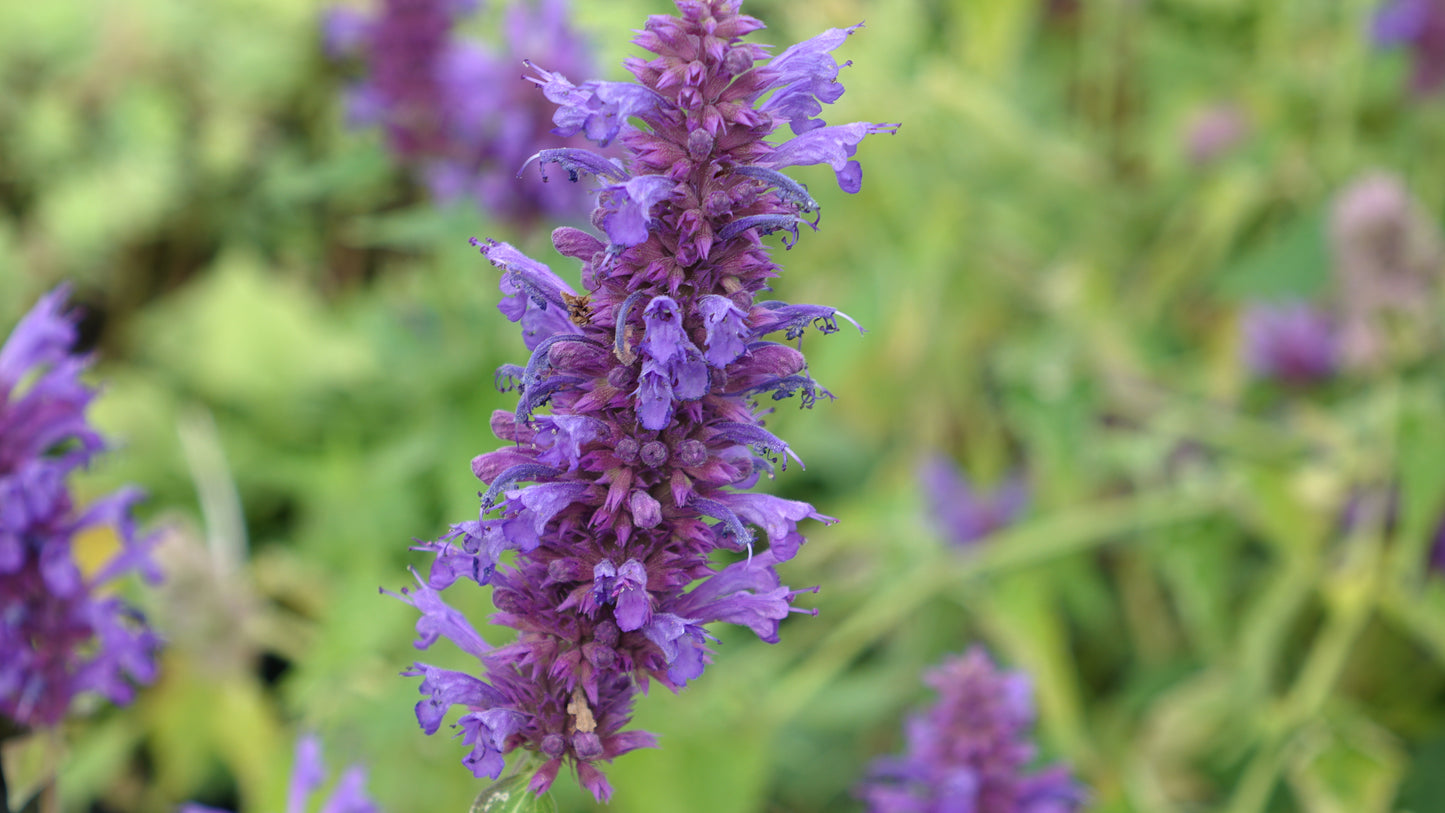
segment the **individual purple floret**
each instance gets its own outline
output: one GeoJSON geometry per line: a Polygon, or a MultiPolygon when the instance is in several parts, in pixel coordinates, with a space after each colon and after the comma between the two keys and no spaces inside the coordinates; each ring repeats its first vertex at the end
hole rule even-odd
{"type": "MultiPolygon", "coordinates": [[[[292,774],[287,796],[286,813],[307,813],[309,800],[326,781],[326,772],[323,764],[320,739],[313,735],[307,735],[298,740],[292,774]]],[[[347,768],[319,809],[324,813],[379,813],[380,809],[365,793],[366,773],[360,766],[354,765],[347,768]]],[[[178,809],[178,813],[229,813],[223,810],[189,802],[178,809]]]]}
{"type": "Polygon", "coordinates": [[[985,493],[970,484],[954,464],[941,456],[933,456],[921,466],[919,474],[927,497],[930,514],[948,540],[955,545],[966,546],[1016,521],[1029,501],[1027,485],[1022,477],[1011,477],[991,493],[985,493]]]}
{"type": "Polygon", "coordinates": [[[782,229],[795,239],[818,205],[783,168],[820,163],[833,166],[843,187],[856,190],[861,174],[853,157],[864,135],[895,132],[897,125],[857,123],[831,127],[813,117],[842,93],[832,52],[852,30],[831,31],[768,59],[765,47],[743,41],[763,24],[739,13],[739,0],[677,0],[681,17],[652,16],[633,42],[657,56],[625,62],[636,82],[581,81],[539,64],[531,78],[554,104],[557,130],[624,147],[620,162],[581,149],[543,149],[533,157],[541,169],[593,175],[602,187],[591,233],[565,226],[552,233],[556,249],[582,264],[579,289],[506,243],[475,241],[484,255],[501,270],[502,312],[521,325],[530,359],[498,370],[497,382],[520,391],[517,409],[492,415],[492,429],[506,445],[472,460],[472,471],[485,486],[480,516],[421,548],[435,553],[428,577],[402,596],[420,611],[417,645],[425,649],[443,635],[478,659],[477,675],[419,664],[409,673],[422,678],[418,718],[427,734],[437,731],[449,709],[458,705],[467,766],[478,776],[498,777],[506,755],[521,748],[541,761],[528,786],[543,793],[565,763],[600,801],[612,794],[598,764],[654,742],[652,735],[627,728],[634,696],[655,681],[674,691],[700,676],[711,659],[707,624],[739,624],[773,643],[799,592],[782,584],[775,567],[795,555],[803,542],[799,521],[833,522],[809,504],[747,490],[795,457],[785,442],[763,428],[764,404],[798,394],[805,407],[828,393],[811,378],[801,351],[767,336],[798,340],[809,325],[830,334],[845,316],[831,308],[758,299],[779,271],[761,238],[782,229]],[[491,585],[498,612],[490,621],[518,629],[516,641],[494,649],[438,594],[463,578],[491,585]],[[772,143],[768,137],[789,124],[797,134],[772,143]]]}
{"type": "Polygon", "coordinates": [[[1376,44],[1383,47],[1406,46],[1414,50],[1414,70],[1411,80],[1411,87],[1416,93],[1423,94],[1438,90],[1445,82],[1445,0],[1392,0],[1381,7],[1374,17],[1372,35],[1376,44]]]}
{"type": "Polygon", "coordinates": [[[581,220],[590,200],[584,188],[566,183],[537,184],[517,178],[522,163],[540,147],[582,146],[583,141],[551,135],[553,108],[524,77],[526,59],[543,60],[560,69],[582,74],[591,71],[591,49],[570,24],[566,0],[515,0],[506,9],[504,26],[496,46],[459,37],[454,25],[475,6],[472,0],[382,0],[380,10],[371,19],[351,7],[334,8],[323,21],[323,41],[331,55],[358,54],[367,64],[367,77],[349,92],[349,118],[354,124],[382,126],[390,148],[400,162],[412,167],[438,200],[472,199],[495,216],[524,226],[546,217],[581,220]]]}
{"type": "Polygon", "coordinates": [[[1028,737],[1034,722],[1031,681],[1021,672],[1000,672],[982,647],[975,646],[962,656],[951,657],[925,676],[925,681],[938,692],[937,704],[908,720],[905,729],[907,745],[904,755],[878,759],[857,792],[872,813],[1071,813],[1082,808],[1087,793],[1061,765],[1030,773],[1025,770],[1036,752],[1028,737]]]}
{"type": "Polygon", "coordinates": [[[0,715],[23,727],[52,726],[64,718],[75,696],[93,691],[117,703],[128,703],[134,694],[131,681],[148,682],[154,678],[157,638],[136,611],[102,586],[133,569],[155,583],[161,576],[148,554],[153,540],[138,538],[129,510],[141,495],[130,488],[81,506],[74,502],[66,477],[105,448],[104,440],[87,422],[85,411],[95,392],[78,377],[90,361],[71,353],[77,338],[75,314],[62,311],[69,291],[63,286],[44,296],[19,323],[0,350],[0,715]],[[72,543],[77,535],[101,529],[114,535],[120,550],[95,573],[84,573],[73,558],[72,543]]]}
{"type": "Polygon", "coordinates": [[[1254,375],[1294,385],[1310,384],[1333,377],[1338,367],[1339,348],[1334,323],[1330,316],[1313,306],[1303,302],[1257,303],[1247,307],[1241,322],[1244,361],[1254,375]]]}

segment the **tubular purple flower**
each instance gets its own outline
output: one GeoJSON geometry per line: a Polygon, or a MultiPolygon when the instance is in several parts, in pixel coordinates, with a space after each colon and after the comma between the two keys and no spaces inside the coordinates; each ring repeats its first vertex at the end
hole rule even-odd
{"type": "Polygon", "coordinates": [[[23,727],[50,726],[61,722],[76,695],[94,691],[121,705],[133,698],[132,682],[148,683],[155,678],[154,654],[160,643],[138,612],[114,595],[103,595],[101,587],[133,570],[155,584],[161,574],[149,555],[156,539],[138,536],[130,511],[142,494],[128,487],[79,509],[67,486],[67,477],[106,447],[103,438],[89,424],[85,412],[95,392],[79,379],[89,360],[72,354],[77,337],[76,316],[63,310],[69,290],[63,286],[44,296],[22,319],[0,349],[0,715],[23,727]],[[82,571],[71,550],[77,534],[99,530],[115,537],[119,550],[92,574],[82,571]]]}
{"type": "Polygon", "coordinates": [[[635,246],[647,241],[648,225],[653,207],[669,196],[676,183],[662,175],[646,175],[628,179],[624,184],[605,188],[601,194],[602,204],[602,227],[613,245],[624,248],[635,246]]]}
{"type": "Polygon", "coordinates": [[[773,93],[760,108],[788,121],[795,134],[825,126],[823,121],[814,118],[822,113],[822,105],[836,102],[844,92],[843,85],[836,80],[841,66],[829,55],[863,24],[859,23],[846,29],[831,29],[804,42],[793,45],[771,60],[767,66],[774,79],[758,94],[773,93]]]}
{"type": "Polygon", "coordinates": [[[797,135],[780,145],[770,154],[758,162],[759,167],[781,170],[788,167],[826,164],[833,168],[840,186],[846,193],[857,193],[861,188],[861,167],[858,162],[851,160],[862,140],[870,134],[894,134],[900,125],[856,122],[850,124],[812,129],[797,135]]]}
{"type": "Polygon", "coordinates": [[[760,400],[792,397],[809,407],[820,392],[799,349],[757,339],[775,331],[799,340],[808,324],[835,333],[840,313],[831,308],[758,301],[778,272],[761,237],[784,228],[794,238],[818,203],[781,169],[811,163],[833,164],[856,192],[856,149],[867,134],[896,131],[896,125],[847,124],[832,128],[810,118],[841,93],[832,52],[855,28],[834,30],[767,61],[767,50],[742,39],[762,24],[739,13],[740,0],[678,0],[679,17],[653,16],[634,41],[655,56],[624,63],[637,82],[573,82],[553,66],[533,67],[531,78],[557,106],[557,130],[623,146],[620,162],[574,148],[532,151],[539,166],[558,165],[571,176],[593,175],[602,187],[592,221],[598,235],[567,227],[552,233],[557,251],[581,263],[581,296],[548,269],[503,243],[477,243],[502,274],[503,313],[522,324],[531,359],[499,369],[496,380],[520,391],[517,409],[493,414],[492,428],[506,444],[471,461],[484,487],[479,518],[454,525],[443,538],[417,546],[435,555],[427,583],[404,596],[421,611],[419,646],[450,636],[477,657],[484,674],[474,679],[419,665],[411,674],[424,677],[418,723],[431,734],[452,706],[461,706],[468,767],[485,776],[501,771],[502,757],[522,748],[543,758],[528,787],[545,792],[565,764],[600,801],[612,793],[598,766],[632,749],[654,745],[650,734],[627,730],[633,698],[655,681],[674,691],[702,676],[710,660],[708,623],[740,624],[771,643],[802,592],[782,584],[775,567],[799,553],[802,521],[834,522],[807,503],[748,492],[775,459],[797,458],[789,445],[762,427],[760,400]],[[519,630],[516,642],[484,651],[435,594],[465,578],[493,587],[494,623],[519,630]],[[776,148],[767,138],[785,124],[807,131],[776,148]],[[748,551],[748,558],[718,569],[716,550],[748,551]]]}
{"type": "Polygon", "coordinates": [[[965,547],[1015,522],[1026,507],[1028,500],[1028,489],[1023,477],[1010,477],[991,493],[984,493],[969,483],[953,463],[939,456],[929,458],[920,468],[919,477],[924,487],[930,514],[948,541],[957,546],[965,547]]]}
{"type": "Polygon", "coordinates": [[[633,129],[626,121],[635,115],[646,120],[657,113],[666,100],[649,88],[626,82],[589,81],[580,86],[574,85],[560,73],[543,70],[528,60],[527,66],[538,74],[528,79],[539,86],[548,100],[558,107],[553,119],[555,135],[565,137],[582,133],[585,137],[603,147],[611,143],[624,128],[633,129]]]}
{"type": "Polygon", "coordinates": [[[925,679],[938,693],[937,703],[909,720],[905,729],[907,748],[902,756],[876,760],[869,777],[856,791],[872,813],[945,813],[958,810],[973,813],[1072,813],[1082,808],[1088,794],[1060,766],[1026,774],[1035,751],[1027,736],[1034,718],[1030,682],[1024,673],[999,671],[982,647],[974,646],[965,655],[948,658],[925,679]]]}

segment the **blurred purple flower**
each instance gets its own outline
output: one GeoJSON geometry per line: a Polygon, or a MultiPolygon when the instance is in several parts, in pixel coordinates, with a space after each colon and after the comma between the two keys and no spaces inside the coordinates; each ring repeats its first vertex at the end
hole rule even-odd
{"type": "Polygon", "coordinates": [[[1221,102],[1200,109],[1191,117],[1187,129],[1186,151],[1190,161],[1196,166],[1202,166],[1213,162],[1239,145],[1249,133],[1250,123],[1243,110],[1237,104],[1221,102]]]}
{"type": "Polygon", "coordinates": [[[591,70],[591,49],[570,25],[566,0],[514,0],[508,8],[500,40],[495,47],[456,36],[455,25],[475,4],[456,0],[382,0],[380,9],[371,19],[352,8],[332,8],[322,20],[322,43],[333,58],[356,53],[367,63],[367,77],[349,91],[349,119],[356,125],[379,125],[385,129],[389,146],[399,161],[413,168],[438,200],[472,199],[495,216],[524,226],[546,216],[580,220],[588,209],[589,193],[576,184],[530,184],[517,177],[525,161],[540,147],[582,143],[550,135],[552,107],[523,76],[526,59],[546,60],[557,67],[583,74],[591,70]]]}
{"type": "Polygon", "coordinates": [[[1336,372],[1338,364],[1338,341],[1332,317],[1308,303],[1295,301],[1283,303],[1256,303],[1249,306],[1242,316],[1243,356],[1245,363],[1256,376],[1296,385],[1309,384],[1332,377],[1336,372]]]}
{"type": "Polygon", "coordinates": [[[1445,255],[1445,242],[1428,210],[1411,194],[1404,180],[1392,172],[1374,170],[1359,175],[1337,194],[1332,202],[1329,235],[1333,254],[1336,307],[1341,316],[1340,343],[1343,362],[1354,367],[1373,367],[1398,355],[1404,336],[1411,332],[1428,333],[1433,327],[1433,301],[1445,255]]]}
{"type": "Polygon", "coordinates": [[[1382,47],[1404,46],[1413,49],[1415,63],[1410,85],[1416,93],[1423,94],[1438,90],[1445,81],[1445,0],[1392,0],[1379,9],[1373,21],[1372,36],[1375,43],[1382,47]]]}
{"type": "Polygon", "coordinates": [[[138,537],[129,511],[141,493],[127,488],[80,508],[76,506],[66,481],[71,472],[86,465],[106,445],[84,414],[95,392],[78,378],[90,360],[71,354],[77,338],[75,314],[62,311],[69,291],[63,286],[44,296],[20,322],[0,349],[0,714],[22,726],[51,726],[63,719],[75,695],[93,691],[121,704],[133,697],[131,681],[150,682],[155,676],[154,654],[159,642],[135,610],[102,586],[128,571],[138,570],[155,583],[161,576],[148,554],[154,540],[138,537]],[[97,531],[113,533],[120,550],[95,573],[84,574],[71,550],[76,535],[97,531]]]}
{"type": "MultiPolygon", "coordinates": [[[[307,735],[298,740],[287,798],[285,813],[306,813],[309,800],[325,782],[326,776],[319,739],[313,735],[307,735]]],[[[347,768],[319,809],[324,813],[379,813],[379,808],[365,793],[366,773],[360,766],[353,765],[347,768]]],[[[188,802],[178,809],[178,813],[229,813],[219,809],[188,802]]]]}
{"type": "Polygon", "coordinates": [[[1087,793],[1060,765],[1029,774],[1025,770],[1036,754],[1028,736],[1034,722],[1031,683],[1024,673],[999,671],[983,648],[976,645],[963,655],[949,658],[924,678],[939,693],[936,704],[908,720],[905,730],[907,745],[904,755],[877,759],[857,793],[872,813],[1071,813],[1082,808],[1087,793]]]}
{"type": "Polygon", "coordinates": [[[799,552],[803,520],[833,522],[808,503],[748,492],[760,476],[796,457],[786,443],[763,428],[759,402],[798,395],[806,407],[821,393],[797,347],[767,339],[774,332],[796,341],[810,324],[825,334],[838,330],[836,309],[759,300],[779,271],[761,238],[776,229],[793,235],[818,204],[780,168],[820,162],[834,166],[844,187],[857,189],[856,150],[866,134],[896,130],[896,125],[853,124],[831,127],[812,117],[841,92],[831,51],[848,33],[831,32],[768,60],[766,48],[743,40],[762,23],[739,13],[739,0],[677,0],[680,17],[653,15],[633,43],[656,56],[626,61],[637,82],[574,81],[551,65],[534,67],[532,79],[557,107],[557,130],[624,147],[621,162],[581,149],[542,149],[534,157],[541,171],[556,163],[571,176],[592,174],[603,187],[592,221],[596,233],[563,226],[552,233],[557,251],[582,263],[580,295],[550,269],[503,242],[473,241],[502,274],[503,314],[521,324],[530,359],[498,370],[497,381],[519,390],[517,409],[492,415],[492,429],[505,445],[472,459],[472,471],[486,486],[478,519],[457,523],[447,536],[419,547],[435,554],[428,577],[399,595],[418,609],[417,645],[425,649],[443,636],[477,659],[479,676],[418,663],[408,674],[422,678],[416,716],[425,733],[435,733],[452,707],[460,706],[466,766],[477,776],[498,777],[506,755],[521,748],[541,755],[544,763],[528,781],[533,792],[545,792],[565,764],[600,801],[613,793],[599,764],[656,742],[650,733],[628,729],[634,697],[655,682],[675,691],[701,676],[711,659],[709,623],[741,624],[765,641],[775,643],[800,591],[783,584],[775,568],[799,552]],[[518,629],[517,641],[493,650],[439,594],[464,578],[492,586],[493,623],[518,629]],[[776,144],[767,139],[786,124],[804,132],[776,144]],[[725,566],[713,564],[720,550],[744,554],[725,566]]]}
{"type": "Polygon", "coordinates": [[[923,484],[931,516],[949,542],[961,546],[966,546],[1016,521],[1026,507],[1028,500],[1028,486],[1021,476],[1012,476],[991,493],[983,493],[970,484],[951,461],[935,454],[920,467],[919,477],[923,484]]]}

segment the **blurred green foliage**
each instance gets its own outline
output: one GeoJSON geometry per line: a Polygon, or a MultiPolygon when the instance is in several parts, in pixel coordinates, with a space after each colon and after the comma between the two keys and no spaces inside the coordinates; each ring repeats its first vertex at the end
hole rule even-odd
{"type": "MultiPolygon", "coordinates": [[[[821,529],[785,573],[789,584],[819,584],[818,617],[790,619],[778,647],[723,630],[715,669],[681,696],[646,697],[636,718],[663,746],[623,757],[610,771],[619,811],[839,811],[871,758],[899,750],[901,717],[925,697],[920,672],[979,639],[1036,680],[1042,754],[1074,765],[1102,813],[1438,810],[1445,760],[1445,584],[1423,568],[1445,501],[1445,390],[1439,348],[1305,392],[1251,380],[1239,359],[1238,306],[1263,296],[1333,296],[1329,201],[1351,178],[1378,166],[1402,174],[1437,224],[1445,207],[1445,103],[1406,96],[1403,57],[1369,48],[1370,0],[817,0],[748,0],[777,45],[866,19],[844,48],[846,93],[829,119],[904,122],[899,135],[865,144],[863,193],[843,196],[824,167],[799,173],[823,206],[822,230],[781,258],[780,298],[840,306],[870,332],[807,339],[813,374],[839,398],[808,413],[783,405],[769,425],[809,462],[774,485],[843,521],[821,529]],[[915,464],[937,449],[986,482],[1022,466],[1034,492],[1029,517],[966,552],[947,546],[924,513],[915,464]],[[1238,141],[1207,161],[1190,158],[1191,122],[1221,104],[1239,113],[1238,141]]],[[[0,3],[0,325],[8,325],[56,281],[75,280],[105,384],[96,419],[121,444],[86,480],[91,494],[130,480],[149,490],[148,520],[166,533],[167,588],[137,596],[169,638],[162,676],[131,709],[102,709],[66,729],[60,786],[65,810],[168,811],[187,798],[256,812],[281,810],[295,732],[320,730],[331,761],[369,764],[373,793],[387,811],[464,811],[482,788],[460,764],[462,747],[415,726],[411,609],[376,592],[406,583],[410,538],[432,538],[477,509],[469,458],[495,446],[487,416],[513,402],[491,386],[494,367],[521,359],[522,342],[496,310],[495,272],[465,244],[471,235],[510,239],[574,277],[541,234],[514,234],[477,211],[433,208],[388,161],[375,134],[347,132],[340,118],[341,75],[321,56],[312,0],[128,0],[112,3],[0,3]]],[[[621,0],[577,9],[617,79],[631,29],[668,3],[621,0]]],[[[491,612],[486,589],[448,596],[476,620],[491,612]]],[[[561,811],[594,809],[564,777],[553,794],[561,811]]],[[[465,657],[427,653],[437,663],[464,669],[465,657]]]]}

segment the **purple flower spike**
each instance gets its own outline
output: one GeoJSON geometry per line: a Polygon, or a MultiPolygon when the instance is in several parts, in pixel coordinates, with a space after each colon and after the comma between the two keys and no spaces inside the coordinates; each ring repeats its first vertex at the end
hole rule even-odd
{"type": "Polygon", "coordinates": [[[775,331],[800,342],[807,325],[831,334],[846,316],[832,308],[760,300],[777,271],[765,235],[784,229],[788,247],[819,206],[783,169],[818,162],[833,166],[845,188],[857,189],[856,150],[865,137],[897,126],[856,123],[829,127],[814,117],[843,93],[833,52],[858,28],[835,29],[768,60],[766,48],[743,40],[762,24],[739,13],[740,0],[678,0],[679,17],[653,16],[633,42],[654,56],[625,62],[637,82],[573,82],[554,65],[533,69],[531,79],[556,106],[558,132],[622,145],[620,161],[581,149],[549,148],[529,153],[543,170],[557,165],[571,177],[590,176],[601,186],[591,234],[572,227],[553,231],[556,250],[582,264],[578,293],[547,267],[503,243],[476,242],[502,274],[503,313],[522,327],[530,359],[498,370],[498,383],[520,392],[516,410],[494,414],[491,426],[504,445],[471,460],[473,472],[484,485],[480,516],[417,548],[435,554],[428,581],[403,596],[422,613],[417,644],[424,648],[447,636],[478,658],[478,677],[419,665],[408,674],[423,678],[417,720],[426,733],[436,732],[452,707],[459,707],[466,765],[477,775],[499,775],[506,756],[521,748],[541,756],[527,787],[543,793],[566,765],[600,801],[613,794],[600,766],[633,749],[654,746],[652,735],[628,729],[633,700],[655,682],[675,691],[702,677],[711,660],[709,624],[738,624],[772,644],[804,591],[785,586],[776,568],[800,553],[803,521],[834,522],[807,503],[749,491],[763,474],[797,456],[787,443],[763,427],[764,403],[798,395],[803,407],[828,394],[810,378],[801,349],[761,340],[775,331]],[[514,643],[487,649],[438,594],[463,580],[491,585],[497,612],[490,621],[519,631],[514,643]],[[769,137],[787,124],[800,134],[776,147],[769,137]],[[714,563],[719,549],[747,555],[724,567],[714,563]]]}
{"type": "MultiPolygon", "coordinates": [[[[291,779],[288,789],[286,813],[307,813],[309,801],[326,781],[326,771],[323,763],[320,739],[313,735],[304,735],[297,743],[291,779]]],[[[330,794],[320,806],[319,813],[380,813],[380,809],[365,793],[366,774],[361,767],[353,765],[345,770],[330,794]]],[[[180,805],[177,813],[228,813],[221,810],[191,803],[180,805]]]]}
{"type": "Polygon", "coordinates": [[[1382,47],[1406,46],[1414,51],[1415,66],[1411,81],[1412,89],[1419,94],[1431,93],[1445,84],[1445,3],[1440,0],[1392,0],[1381,7],[1374,19],[1371,33],[1375,43],[1382,47]]]}
{"type": "Polygon", "coordinates": [[[526,227],[547,216],[580,220],[590,201],[590,191],[579,184],[557,183],[540,186],[518,180],[517,173],[539,149],[577,149],[583,142],[551,135],[552,105],[523,74],[527,58],[541,59],[561,70],[582,73],[591,71],[591,49],[571,26],[566,0],[520,0],[509,5],[499,43],[483,43],[460,38],[453,29],[463,16],[472,12],[476,3],[453,0],[378,0],[379,9],[369,17],[345,6],[332,9],[322,19],[322,40],[327,53],[336,58],[354,54],[365,63],[366,76],[348,92],[351,122],[359,126],[382,126],[392,155],[425,183],[435,198],[444,201],[470,199],[499,218],[526,227]]]}
{"type": "Polygon", "coordinates": [[[951,462],[936,455],[925,462],[919,473],[928,501],[930,514],[948,540],[957,546],[967,546],[1015,522],[1026,507],[1028,500],[1028,488],[1022,477],[1011,477],[992,493],[983,493],[969,483],[951,462]]]}
{"type": "Polygon", "coordinates": [[[78,378],[89,360],[72,355],[76,337],[76,316],[63,310],[69,289],[61,287],[42,298],[15,328],[0,350],[0,715],[23,727],[59,724],[76,695],[93,691],[123,705],[133,698],[133,682],[149,683],[155,676],[154,654],[159,642],[137,611],[100,587],[132,570],[154,583],[161,577],[149,554],[155,540],[138,536],[129,511],[141,493],[127,488],[84,507],[75,504],[66,481],[71,472],[83,466],[106,446],[84,413],[95,392],[78,378]],[[73,557],[72,544],[78,533],[98,531],[113,535],[120,547],[110,561],[92,573],[83,572],[73,557]]]}
{"type": "Polygon", "coordinates": [[[1337,369],[1339,352],[1337,338],[1332,318],[1303,301],[1279,304],[1256,304],[1249,307],[1242,317],[1243,347],[1244,360],[1254,375],[1296,385],[1310,384],[1333,377],[1337,369]]]}
{"type": "Polygon", "coordinates": [[[1024,673],[999,671],[982,647],[974,646],[965,655],[949,658],[925,677],[939,695],[936,704],[909,720],[904,730],[908,748],[903,756],[878,760],[857,792],[872,813],[1073,813],[1081,809],[1088,797],[1083,787],[1072,780],[1065,769],[1056,766],[1032,774],[1025,771],[1036,751],[1027,738],[1034,721],[1030,682],[1024,673]]]}

